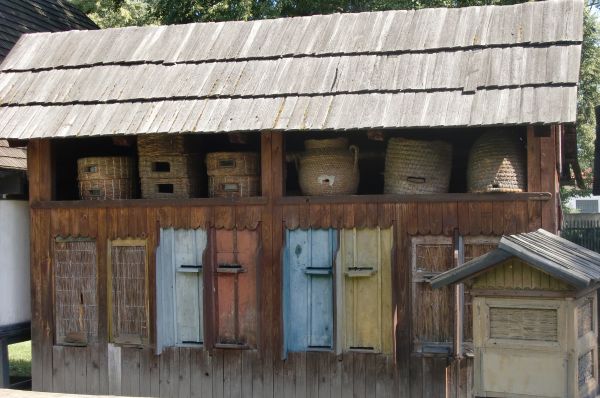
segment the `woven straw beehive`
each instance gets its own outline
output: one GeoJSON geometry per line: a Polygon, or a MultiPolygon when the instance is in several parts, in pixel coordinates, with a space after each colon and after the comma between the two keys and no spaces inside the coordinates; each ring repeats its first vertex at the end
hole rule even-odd
{"type": "Polygon", "coordinates": [[[384,185],[384,193],[403,194],[417,194],[440,193],[448,192],[451,174],[452,148],[451,144],[441,141],[428,141],[399,138],[391,138],[388,143],[385,162],[384,185]]]}
{"type": "Polygon", "coordinates": [[[518,137],[512,134],[504,132],[487,132],[477,139],[470,151],[467,172],[467,183],[469,192],[523,192],[526,188],[526,168],[525,151],[518,137]]]}
{"type": "Polygon", "coordinates": [[[348,147],[348,141],[342,137],[337,139],[305,140],[306,151],[298,158],[298,167],[299,185],[304,195],[328,195],[355,194],[358,188],[359,180],[358,155],[358,147],[352,145],[348,147]]]}

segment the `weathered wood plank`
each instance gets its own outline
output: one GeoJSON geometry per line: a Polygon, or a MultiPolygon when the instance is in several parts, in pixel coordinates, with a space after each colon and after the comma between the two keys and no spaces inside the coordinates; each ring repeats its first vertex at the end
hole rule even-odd
{"type": "Polygon", "coordinates": [[[528,192],[540,192],[542,189],[541,185],[540,164],[541,160],[540,143],[540,138],[535,136],[534,127],[528,127],[527,130],[527,188],[528,192]]]}
{"type": "Polygon", "coordinates": [[[194,350],[189,350],[189,369],[190,381],[189,379],[190,387],[190,398],[199,398],[203,397],[203,384],[206,377],[206,372],[203,365],[203,360],[202,356],[205,350],[192,349],[194,350]]]}
{"type": "Polygon", "coordinates": [[[369,396],[367,393],[367,381],[366,377],[367,373],[366,364],[366,358],[369,354],[355,354],[353,361],[353,396],[358,398],[363,397],[365,398],[369,396]]]}
{"type": "Polygon", "coordinates": [[[140,396],[147,397],[159,397],[159,363],[158,356],[154,355],[153,348],[145,348],[140,351],[140,396]]]}
{"type": "Polygon", "coordinates": [[[100,394],[100,357],[102,353],[101,344],[97,343],[88,344],[87,350],[86,377],[86,394],[100,394]]]}
{"type": "Polygon", "coordinates": [[[140,396],[140,349],[129,347],[121,347],[121,359],[122,363],[121,368],[122,373],[121,382],[121,393],[126,396],[140,396]]]}
{"type": "Polygon", "coordinates": [[[64,346],[53,346],[53,392],[65,392],[65,374],[64,351],[64,346]]]}
{"type": "Polygon", "coordinates": [[[456,202],[447,202],[443,204],[442,214],[443,224],[443,229],[442,233],[449,236],[453,234],[454,229],[459,228],[458,219],[458,210],[456,202]]]}
{"type": "Polygon", "coordinates": [[[556,165],[556,149],[555,126],[549,126],[551,133],[549,137],[540,137],[540,160],[541,190],[553,194],[552,200],[542,203],[542,227],[550,232],[556,233],[558,228],[557,213],[557,200],[556,196],[558,191],[556,165]]]}
{"type": "Polygon", "coordinates": [[[245,349],[242,353],[241,362],[241,392],[243,397],[252,397],[253,389],[253,371],[252,367],[253,361],[253,357],[256,353],[245,349]]]}
{"type": "Polygon", "coordinates": [[[64,347],[64,389],[66,393],[76,393],[76,365],[76,353],[77,347],[64,347]]]}
{"type": "Polygon", "coordinates": [[[476,235],[481,234],[481,219],[482,221],[481,212],[481,202],[468,202],[469,214],[469,230],[472,235],[476,235]]]}
{"type": "Polygon", "coordinates": [[[296,362],[295,371],[296,378],[295,391],[295,397],[306,397],[307,386],[306,381],[307,375],[306,371],[307,361],[305,352],[292,354],[297,358],[296,362]]]}
{"type": "Polygon", "coordinates": [[[179,350],[179,362],[178,366],[179,374],[179,384],[178,397],[183,398],[189,398],[191,395],[191,381],[194,376],[191,372],[191,357],[194,350],[190,348],[180,347],[179,350]]]}
{"type": "MultiPolygon", "coordinates": [[[[348,397],[353,396],[354,392],[353,384],[354,380],[354,358],[356,354],[352,353],[344,353],[342,357],[342,397],[348,397]]],[[[309,394],[305,396],[310,396],[309,394]]],[[[308,372],[307,375],[308,378],[308,372]]]]}
{"type": "Polygon", "coordinates": [[[410,397],[425,397],[423,388],[423,361],[422,357],[411,357],[410,364],[410,397]]]}
{"type": "Polygon", "coordinates": [[[430,233],[433,235],[438,235],[443,233],[444,228],[444,222],[443,217],[444,213],[444,209],[443,205],[434,204],[430,204],[430,233]]]}
{"type": "Polygon", "coordinates": [[[331,394],[331,380],[330,378],[331,374],[329,357],[333,354],[324,352],[322,353],[318,353],[318,398],[330,398],[331,394]]]}
{"type": "Polygon", "coordinates": [[[122,382],[122,372],[121,347],[110,344],[108,346],[108,390],[110,395],[121,395],[122,387],[121,380],[122,382]]]}
{"type": "Polygon", "coordinates": [[[430,213],[430,204],[428,203],[419,202],[417,205],[418,223],[418,230],[419,234],[426,235],[430,233],[430,224],[431,220],[430,213]]]}
{"type": "Polygon", "coordinates": [[[471,235],[470,227],[471,227],[469,216],[469,203],[465,202],[458,202],[457,205],[459,230],[462,235],[471,235]]]}
{"type": "Polygon", "coordinates": [[[492,204],[493,224],[493,235],[501,235],[505,232],[504,225],[504,206],[502,202],[495,202],[492,204]]]}
{"type": "MultiPolygon", "coordinates": [[[[42,214],[44,210],[30,210],[31,222],[30,261],[31,273],[30,271],[31,294],[31,315],[32,359],[31,363],[32,379],[32,389],[40,392],[43,388],[43,347],[44,343],[43,338],[43,313],[42,300],[47,300],[46,296],[42,299],[42,268],[41,264],[42,258],[42,237],[46,232],[43,226],[42,214]]],[[[32,161],[30,158],[29,163],[31,168],[32,161]]]]}
{"type": "Polygon", "coordinates": [[[481,216],[481,234],[486,235],[491,235],[493,232],[493,207],[492,203],[488,202],[480,202],[481,216]]]}
{"type": "Polygon", "coordinates": [[[75,392],[78,394],[86,394],[87,382],[87,347],[79,347],[74,351],[75,357],[75,392]]]}
{"type": "Polygon", "coordinates": [[[213,397],[220,398],[225,396],[224,391],[224,354],[223,350],[214,350],[212,358],[212,387],[213,397]]]}
{"type": "Polygon", "coordinates": [[[319,385],[319,360],[318,353],[314,352],[306,352],[306,396],[314,397],[318,397],[319,385]]]}

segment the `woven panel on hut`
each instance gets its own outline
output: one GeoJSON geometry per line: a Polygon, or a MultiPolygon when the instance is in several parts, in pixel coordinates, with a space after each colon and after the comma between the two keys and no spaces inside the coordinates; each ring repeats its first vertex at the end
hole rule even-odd
{"type": "Polygon", "coordinates": [[[147,341],[149,334],[147,312],[147,302],[148,298],[146,268],[146,246],[122,246],[112,244],[111,249],[111,281],[112,285],[111,298],[111,329],[113,341],[122,343],[141,344],[147,341]]]}
{"type": "Polygon", "coordinates": [[[96,287],[97,273],[96,246],[94,241],[86,240],[61,241],[61,240],[54,243],[53,257],[54,269],[54,302],[56,337],[56,344],[66,344],[83,345],[97,337],[98,317],[96,287]]]}

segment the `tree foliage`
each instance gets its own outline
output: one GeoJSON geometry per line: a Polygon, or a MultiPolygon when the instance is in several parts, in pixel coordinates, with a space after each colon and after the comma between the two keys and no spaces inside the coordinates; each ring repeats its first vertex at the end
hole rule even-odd
{"type": "Polygon", "coordinates": [[[131,26],[138,26],[158,24],[159,20],[155,17],[152,6],[154,1],[148,0],[68,0],[74,5],[84,12],[93,21],[101,28],[105,28],[131,26]]]}

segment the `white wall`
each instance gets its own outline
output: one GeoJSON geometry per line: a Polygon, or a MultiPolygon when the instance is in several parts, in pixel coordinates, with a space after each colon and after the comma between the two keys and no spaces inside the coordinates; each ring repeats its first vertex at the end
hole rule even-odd
{"type": "Polygon", "coordinates": [[[29,227],[29,206],[28,201],[0,200],[0,327],[16,323],[29,321],[31,317],[30,302],[29,227]]]}

